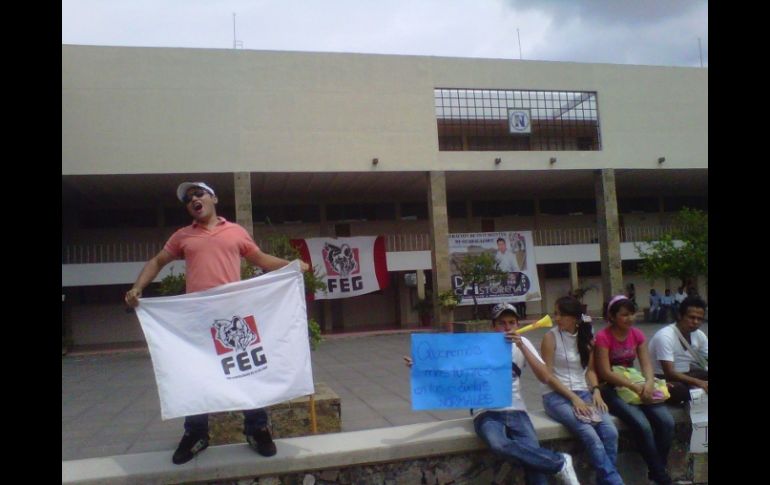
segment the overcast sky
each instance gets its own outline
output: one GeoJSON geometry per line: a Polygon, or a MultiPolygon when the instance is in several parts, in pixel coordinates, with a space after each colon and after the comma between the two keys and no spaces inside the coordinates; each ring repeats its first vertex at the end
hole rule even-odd
{"type": "Polygon", "coordinates": [[[215,48],[233,48],[233,16],[235,12],[235,32],[244,49],[370,53],[519,59],[539,60],[697,67],[701,65],[698,37],[701,41],[702,65],[708,67],[708,0],[310,0],[62,0],[62,44],[215,48]]]}

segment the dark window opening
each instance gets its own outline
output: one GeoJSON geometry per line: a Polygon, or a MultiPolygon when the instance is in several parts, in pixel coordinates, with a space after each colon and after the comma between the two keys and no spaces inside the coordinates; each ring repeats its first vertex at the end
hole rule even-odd
{"type": "MultiPolygon", "coordinates": [[[[80,215],[79,221],[82,228],[87,229],[116,228],[122,228],[157,227],[158,223],[158,217],[156,209],[93,209],[83,211],[80,215]]],[[[187,213],[182,208],[180,212],[187,213]]],[[[187,220],[191,219],[188,215],[187,220]]]]}
{"type": "Polygon", "coordinates": [[[544,270],[544,274],[545,278],[569,278],[570,274],[569,267],[569,263],[557,263],[553,264],[548,264],[538,265],[538,268],[542,266],[544,270]]]}
{"type": "Polygon", "coordinates": [[[472,203],[472,215],[475,217],[492,217],[515,216],[533,216],[535,212],[534,204],[534,200],[486,200],[482,201],[474,200],[472,203]]]}
{"type": "Polygon", "coordinates": [[[657,213],[659,209],[658,204],[658,199],[653,197],[643,197],[639,198],[622,198],[618,199],[618,212],[627,214],[632,213],[657,213]]]}
{"type": "Polygon", "coordinates": [[[370,204],[331,204],[327,206],[327,220],[334,221],[345,221],[347,220],[356,221],[395,220],[395,205],[391,203],[372,203],[370,204]]]}
{"type": "Polygon", "coordinates": [[[448,201],[448,218],[466,218],[467,216],[466,201],[462,200],[463,201],[448,201]]]}
{"type": "Polygon", "coordinates": [[[579,278],[597,276],[601,276],[601,262],[597,261],[593,261],[591,262],[581,262],[577,263],[577,271],[579,278]]]}
{"type": "Polygon", "coordinates": [[[677,212],[686,207],[703,211],[708,211],[708,201],[707,197],[697,196],[682,196],[680,197],[665,197],[663,203],[665,212],[677,212]]]}
{"type": "Polygon", "coordinates": [[[403,202],[401,205],[401,220],[423,220],[428,219],[428,207],[427,202],[403,202]]]}
{"type": "Polygon", "coordinates": [[[571,215],[596,214],[596,204],[594,199],[540,199],[540,213],[554,215],[571,215]]]}

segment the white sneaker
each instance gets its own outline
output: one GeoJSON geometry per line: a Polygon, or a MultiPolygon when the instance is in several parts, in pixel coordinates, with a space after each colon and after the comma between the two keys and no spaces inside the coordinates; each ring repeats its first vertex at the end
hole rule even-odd
{"type": "Polygon", "coordinates": [[[555,476],[563,483],[567,485],[580,485],[575,471],[573,467],[573,461],[571,455],[565,453],[561,453],[565,461],[563,466],[561,470],[555,476]]]}

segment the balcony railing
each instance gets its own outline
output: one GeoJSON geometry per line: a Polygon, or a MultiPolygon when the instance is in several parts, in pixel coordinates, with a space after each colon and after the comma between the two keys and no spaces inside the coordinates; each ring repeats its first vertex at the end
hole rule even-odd
{"type": "MultiPolygon", "coordinates": [[[[143,262],[149,260],[162,249],[165,241],[146,242],[75,244],[62,246],[62,264],[116,263],[125,262],[143,262]]],[[[532,231],[535,246],[571,245],[576,244],[598,244],[598,232],[596,228],[587,227],[585,228],[553,229],[540,229],[532,231]]],[[[431,249],[429,233],[418,233],[414,234],[385,234],[387,252],[426,251],[431,249]]],[[[632,226],[620,228],[620,242],[636,242],[655,239],[674,230],[676,226],[632,226]]],[[[257,240],[257,244],[266,252],[270,254],[271,250],[268,240],[257,240]]]]}

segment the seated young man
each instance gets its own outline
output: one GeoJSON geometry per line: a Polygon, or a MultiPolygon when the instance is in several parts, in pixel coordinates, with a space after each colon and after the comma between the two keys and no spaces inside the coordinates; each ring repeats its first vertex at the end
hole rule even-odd
{"type": "Polygon", "coordinates": [[[706,304],[700,297],[692,296],[684,299],[679,307],[676,322],[661,329],[654,335],[649,344],[649,352],[652,357],[655,375],[661,378],[665,378],[669,385],[671,397],[667,402],[677,404],[690,400],[689,389],[694,388],[701,388],[708,394],[708,337],[699,329],[704,320],[706,304]]]}
{"type": "MultiPolygon", "coordinates": [[[[524,468],[526,483],[530,485],[548,485],[550,476],[554,476],[559,482],[568,485],[580,485],[570,455],[541,447],[521,394],[521,370],[530,365],[539,381],[546,383],[561,384],[551,374],[535,348],[529,340],[515,333],[519,326],[519,316],[515,307],[508,303],[499,303],[492,310],[492,327],[512,343],[512,405],[504,408],[488,409],[472,409],[476,434],[485,441],[493,453],[509,461],[524,468]]],[[[407,366],[413,365],[410,357],[404,357],[407,366]]]]}

